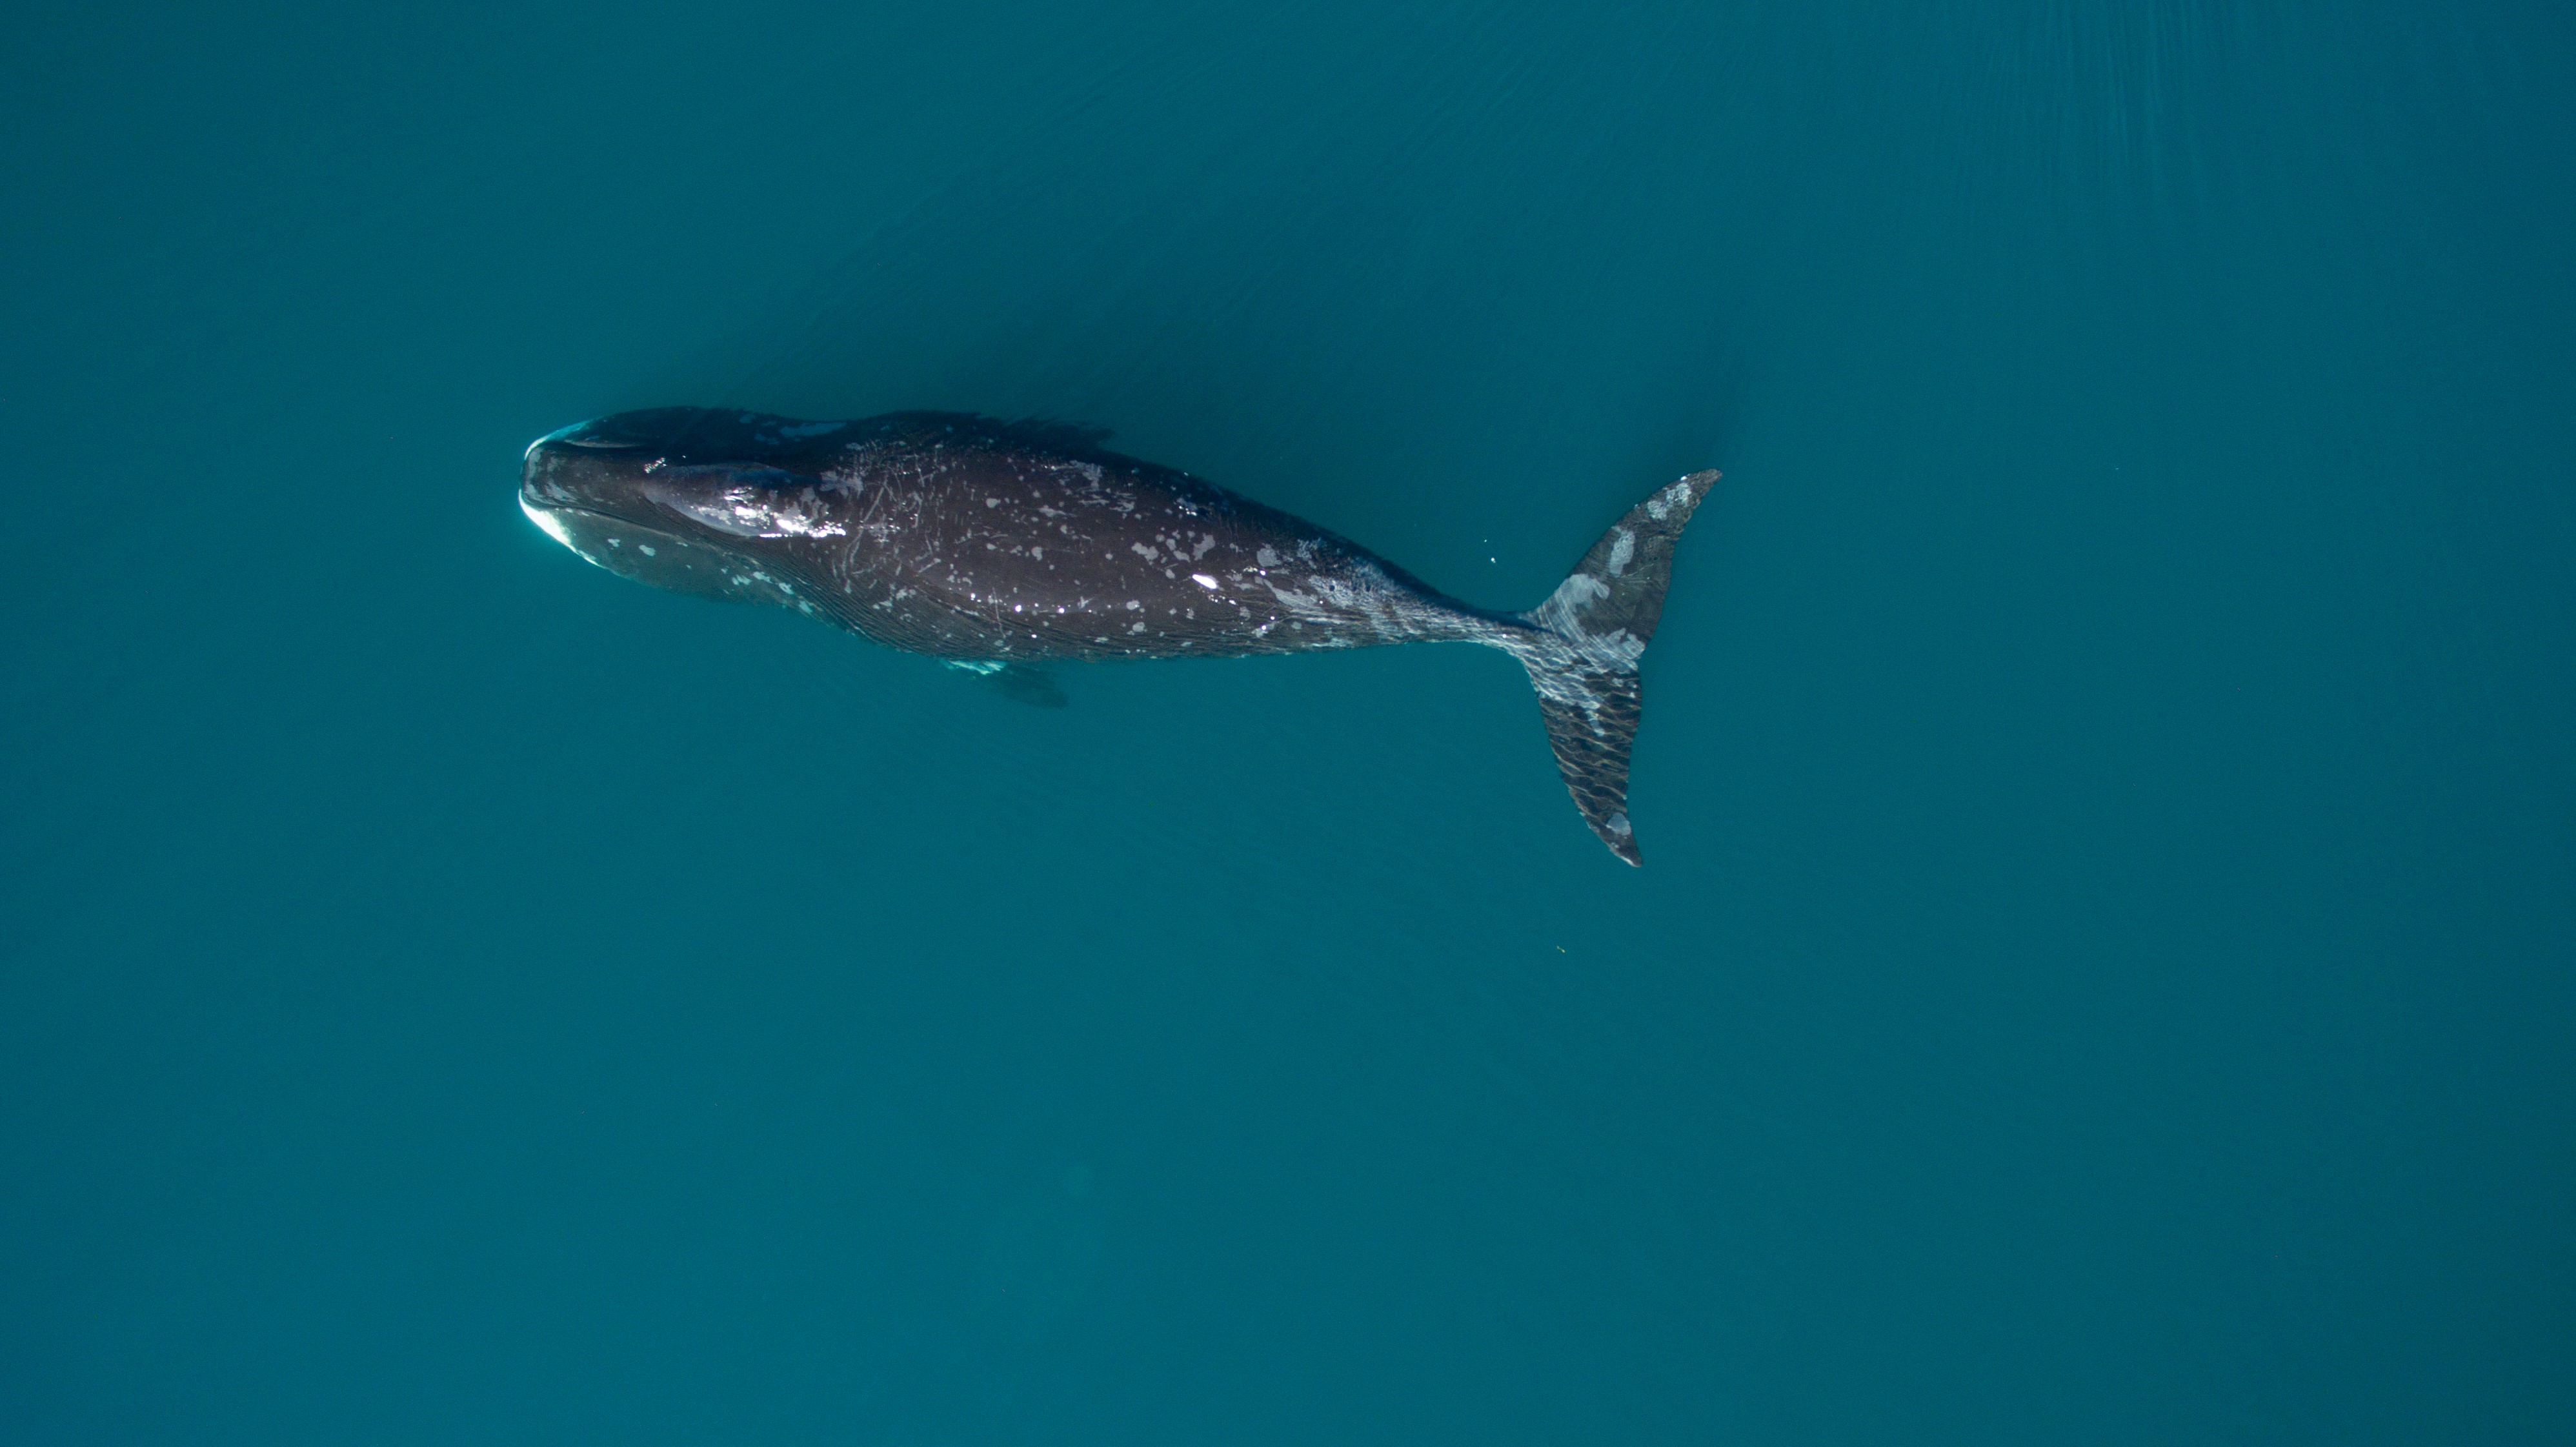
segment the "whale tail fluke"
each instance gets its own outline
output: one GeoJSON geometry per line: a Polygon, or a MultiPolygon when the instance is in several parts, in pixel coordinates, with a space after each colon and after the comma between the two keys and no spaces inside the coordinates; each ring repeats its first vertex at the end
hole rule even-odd
{"type": "Polygon", "coordinates": [[[1561,775],[1586,822],[1615,855],[1633,866],[1642,862],[1625,805],[1630,756],[1642,704],[1637,661],[1656,628],[1669,582],[1673,547],[1690,515],[1721,475],[1713,470],[1691,474],[1655,492],[1605,533],[1547,601],[1519,617],[1541,632],[1512,649],[1530,674],[1561,775]]]}

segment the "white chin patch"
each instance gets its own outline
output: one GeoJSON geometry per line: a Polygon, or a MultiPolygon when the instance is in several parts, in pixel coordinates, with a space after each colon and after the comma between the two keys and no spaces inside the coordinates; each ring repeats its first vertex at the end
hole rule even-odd
{"type": "Polygon", "coordinates": [[[561,545],[579,552],[564,524],[555,512],[534,506],[522,495],[520,502],[523,512],[540,528],[561,545]]]}

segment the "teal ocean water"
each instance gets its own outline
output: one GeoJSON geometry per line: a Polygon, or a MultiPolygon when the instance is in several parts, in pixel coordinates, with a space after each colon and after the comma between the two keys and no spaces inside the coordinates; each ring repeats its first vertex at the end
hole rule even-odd
{"type": "Polygon", "coordinates": [[[0,48],[0,411],[13,447],[0,760],[0,1438],[25,1443],[2532,1443],[2568,1440],[2576,1388],[2576,13],[2559,4],[2096,3],[1278,6],[1273,4],[33,7],[0,48]],[[521,448],[576,419],[671,402],[841,418],[915,406],[1066,419],[1346,534],[1474,603],[1534,605],[1621,509],[1685,470],[1726,470],[1685,540],[1647,676],[1631,801],[1646,866],[1613,861],[1568,805],[1517,667],[1467,647],[1060,670],[1061,710],[791,617],[651,592],[582,565],[515,507],[521,448]]]}

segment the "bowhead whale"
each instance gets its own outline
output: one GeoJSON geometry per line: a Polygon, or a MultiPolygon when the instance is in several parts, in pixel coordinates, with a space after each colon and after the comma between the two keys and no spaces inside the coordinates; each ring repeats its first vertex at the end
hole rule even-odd
{"type": "Polygon", "coordinates": [[[1642,861],[1624,797],[1641,698],[1637,662],[1660,617],[1675,540],[1719,473],[1700,471],[1661,487],[1606,532],[1547,600],[1525,613],[1490,612],[1442,594],[1386,560],[1329,531],[1186,474],[1103,449],[1101,432],[959,414],[908,412],[849,422],[810,422],[724,409],[666,408],[617,414],[550,433],[526,450],[519,499],[529,518],[581,557],[621,575],[668,589],[788,607],[889,646],[983,668],[1059,660],[1239,656],[1427,641],[1470,641],[1510,652],[1530,674],[1560,772],[1587,824],[1621,860],[1642,861]]]}

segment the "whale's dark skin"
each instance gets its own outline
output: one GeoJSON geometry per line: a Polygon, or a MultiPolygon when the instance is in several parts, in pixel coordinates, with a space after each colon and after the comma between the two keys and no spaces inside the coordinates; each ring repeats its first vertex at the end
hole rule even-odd
{"type": "Polygon", "coordinates": [[[1566,781],[1595,831],[1623,860],[1640,859],[1623,804],[1637,708],[1635,660],[1659,615],[1673,540],[1717,473],[1697,473],[1658,492],[1612,529],[1550,601],[1525,614],[1492,612],[1449,597],[1348,539],[1184,473],[1107,451],[1085,430],[940,413],[901,413],[847,423],[816,423],[724,409],[671,408],[621,414],[556,432],[528,448],[521,483],[521,506],[562,543],[611,571],[665,588],[792,608],[896,648],[983,667],[1067,660],[1245,656],[1419,641],[1474,641],[1512,653],[1530,669],[1566,781]]]}

